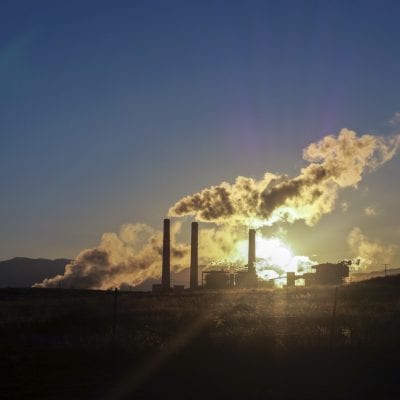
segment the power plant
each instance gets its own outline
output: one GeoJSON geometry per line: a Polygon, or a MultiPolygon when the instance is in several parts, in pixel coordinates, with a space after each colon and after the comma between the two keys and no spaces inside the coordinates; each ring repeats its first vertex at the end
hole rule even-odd
{"type": "MultiPolygon", "coordinates": [[[[248,262],[245,267],[233,270],[228,267],[220,267],[214,270],[208,269],[202,271],[201,287],[198,281],[199,274],[198,255],[198,222],[192,222],[191,227],[190,268],[190,279],[189,286],[190,290],[195,290],[199,288],[210,289],[239,288],[255,288],[259,286],[265,286],[267,282],[257,277],[256,266],[256,229],[249,229],[248,250],[248,262]]],[[[343,261],[336,264],[330,263],[320,264],[312,266],[315,272],[309,272],[299,275],[294,272],[287,272],[286,277],[287,287],[295,287],[296,280],[303,279],[306,286],[313,285],[320,285],[341,284],[345,278],[349,276],[349,269],[350,261],[343,261]]],[[[170,219],[164,219],[163,230],[162,269],[161,284],[153,284],[153,291],[158,292],[167,292],[171,290],[170,259],[171,252],[170,235],[170,219]]],[[[184,285],[175,285],[172,289],[175,291],[183,291],[184,285]]],[[[277,279],[284,279],[286,276],[281,276],[277,279]]]]}

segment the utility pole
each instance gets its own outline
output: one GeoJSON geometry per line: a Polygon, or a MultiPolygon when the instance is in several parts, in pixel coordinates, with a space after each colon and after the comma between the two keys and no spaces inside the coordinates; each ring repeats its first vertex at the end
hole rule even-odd
{"type": "Polygon", "coordinates": [[[382,267],[383,265],[384,269],[384,277],[387,277],[387,275],[389,268],[387,268],[391,265],[388,263],[384,263],[380,264],[372,264],[371,267],[378,268],[382,267]]]}
{"type": "Polygon", "coordinates": [[[387,274],[387,269],[389,268],[387,268],[390,264],[385,263],[384,266],[384,275],[386,278],[387,274]]]}

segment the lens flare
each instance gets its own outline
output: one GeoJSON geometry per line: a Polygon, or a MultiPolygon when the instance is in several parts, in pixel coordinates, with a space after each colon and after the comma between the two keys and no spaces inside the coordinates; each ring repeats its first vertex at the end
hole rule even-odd
{"type": "Polygon", "coordinates": [[[293,257],[291,250],[286,246],[282,242],[282,241],[276,238],[270,239],[260,237],[256,239],[256,247],[258,250],[257,254],[258,258],[260,258],[270,262],[273,266],[274,265],[278,266],[284,269],[289,265],[293,257]]]}
{"type": "MultiPolygon", "coordinates": [[[[258,235],[256,239],[256,270],[259,277],[266,280],[279,278],[285,276],[287,272],[303,273],[310,270],[311,266],[315,263],[306,256],[302,256],[294,255],[290,247],[279,238],[266,238],[258,235]]],[[[238,242],[236,248],[236,259],[238,259],[245,263],[247,262],[248,246],[248,242],[245,240],[238,242]]]]}

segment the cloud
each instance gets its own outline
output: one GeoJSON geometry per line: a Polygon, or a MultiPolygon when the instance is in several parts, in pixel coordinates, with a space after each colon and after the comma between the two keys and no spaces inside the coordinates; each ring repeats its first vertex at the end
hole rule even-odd
{"type": "MultiPolygon", "coordinates": [[[[300,172],[298,176],[292,178],[267,172],[260,180],[239,176],[233,184],[225,182],[181,199],[169,209],[169,216],[194,216],[198,221],[212,222],[223,225],[221,229],[215,227],[199,230],[199,251],[200,263],[210,264],[227,260],[231,262],[239,240],[244,240],[240,226],[270,226],[279,221],[293,222],[297,220],[304,220],[308,225],[313,225],[325,214],[333,210],[340,190],[347,187],[356,187],[363,175],[376,169],[394,156],[400,143],[400,136],[386,138],[370,135],[357,136],[355,132],[343,128],[337,136],[330,135],[315,143],[310,144],[303,152],[303,157],[308,163],[300,172]]],[[[159,278],[161,274],[162,232],[154,229],[145,224],[127,224],[122,226],[119,233],[104,233],[98,246],[81,251],[74,261],[67,265],[64,273],[34,285],[38,287],[53,287],[105,289],[138,285],[148,278],[159,278]]],[[[355,228],[348,237],[349,243],[356,254],[366,260],[379,256],[382,263],[395,249],[392,247],[370,242],[355,228]]],[[[182,224],[176,221],[171,227],[171,269],[176,272],[189,267],[190,244],[179,242],[177,238],[182,224]]]]}
{"type": "MultiPolygon", "coordinates": [[[[161,274],[162,250],[162,232],[156,230],[145,224],[126,224],[122,226],[119,233],[104,233],[97,247],[81,251],[74,261],[66,266],[64,274],[43,281],[34,285],[36,287],[48,287],[103,289],[108,289],[116,287],[130,287],[135,286],[149,278],[159,278],[161,274]]],[[[199,258],[200,264],[211,264],[218,261],[228,260],[233,251],[240,236],[238,232],[234,230],[209,229],[199,230],[199,258]]],[[[171,270],[177,272],[189,267],[190,244],[178,242],[177,237],[181,230],[181,222],[175,222],[171,227],[171,270]]]]}
{"type": "Polygon", "coordinates": [[[372,241],[366,237],[358,227],[354,227],[347,237],[347,241],[354,258],[360,259],[359,269],[373,269],[386,263],[390,263],[397,249],[397,246],[393,244],[388,244],[386,245],[378,241],[372,241]]]}
{"type": "MultiPolygon", "coordinates": [[[[156,278],[160,276],[161,268],[162,240],[162,233],[144,224],[127,224],[122,226],[119,234],[113,233],[104,233],[100,243],[96,248],[83,250],[74,261],[67,265],[64,274],[43,281],[34,286],[38,287],[88,288],[93,289],[107,289],[127,285],[134,286],[151,277],[156,278]]],[[[181,228],[181,223],[174,223],[171,228],[171,269],[176,272],[188,266],[189,260],[189,245],[177,242],[176,237],[181,228]]]]}
{"type": "Polygon", "coordinates": [[[350,206],[348,202],[344,201],[340,203],[340,207],[343,213],[346,213],[348,210],[350,206]]]}
{"type": "Polygon", "coordinates": [[[380,213],[379,212],[376,208],[372,206],[369,206],[364,209],[364,214],[367,216],[376,216],[380,213]]]}
{"type": "MultiPolygon", "coordinates": [[[[235,249],[238,242],[242,238],[239,232],[234,229],[220,229],[209,228],[199,230],[199,254],[202,259],[202,263],[209,264],[213,264],[216,262],[225,262],[231,256],[235,249]]],[[[231,258],[228,262],[232,262],[231,258]]]]}
{"type": "Polygon", "coordinates": [[[301,170],[299,175],[293,178],[283,175],[278,175],[267,172],[261,180],[241,176],[237,177],[233,184],[223,182],[219,185],[206,188],[197,193],[181,198],[169,210],[169,216],[193,216],[199,221],[233,225],[262,226],[271,225],[279,221],[293,222],[297,220],[304,220],[306,224],[313,225],[325,214],[330,213],[334,208],[340,190],[347,187],[357,187],[364,174],[375,170],[394,156],[400,143],[400,135],[386,138],[367,134],[359,136],[353,131],[343,128],[337,136],[329,135],[317,142],[309,145],[303,152],[303,157],[309,164],[301,170]]]}
{"type": "Polygon", "coordinates": [[[389,121],[389,124],[393,126],[397,126],[400,125],[400,112],[398,112],[394,113],[394,114],[389,121]]]}

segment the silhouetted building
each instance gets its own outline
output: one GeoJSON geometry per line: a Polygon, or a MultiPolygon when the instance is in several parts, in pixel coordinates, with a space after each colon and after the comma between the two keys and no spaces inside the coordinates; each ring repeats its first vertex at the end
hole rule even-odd
{"type": "Polygon", "coordinates": [[[256,242],[255,244],[256,232],[254,228],[249,230],[248,255],[248,262],[247,269],[238,271],[236,275],[235,284],[237,287],[248,288],[252,288],[257,286],[258,281],[255,267],[256,257],[256,242]]]}
{"type": "Polygon", "coordinates": [[[287,272],[287,287],[293,287],[295,286],[295,282],[296,278],[295,272],[287,272]]]}
{"type": "Polygon", "coordinates": [[[249,229],[249,233],[248,252],[248,272],[251,273],[255,273],[256,250],[255,243],[255,237],[256,233],[255,229],[249,229]]]}
{"type": "Polygon", "coordinates": [[[298,277],[305,279],[305,285],[334,285],[341,284],[345,278],[349,276],[349,264],[347,261],[343,261],[336,264],[332,263],[318,264],[311,267],[317,271],[314,273],[306,273],[298,277]]]}
{"type": "Polygon", "coordinates": [[[153,284],[152,287],[152,292],[162,292],[163,290],[162,284],[153,284]]]}
{"type": "Polygon", "coordinates": [[[213,270],[209,271],[202,271],[202,286],[207,289],[222,289],[227,288],[231,286],[231,275],[229,272],[222,270],[213,270]]]}
{"type": "Polygon", "coordinates": [[[162,266],[162,282],[161,282],[163,290],[166,291],[170,290],[170,219],[164,219],[163,234],[163,243],[162,266]]]}
{"type": "Polygon", "coordinates": [[[194,289],[198,288],[198,223],[196,222],[192,222],[191,227],[191,250],[190,273],[190,289],[194,289]]]}

